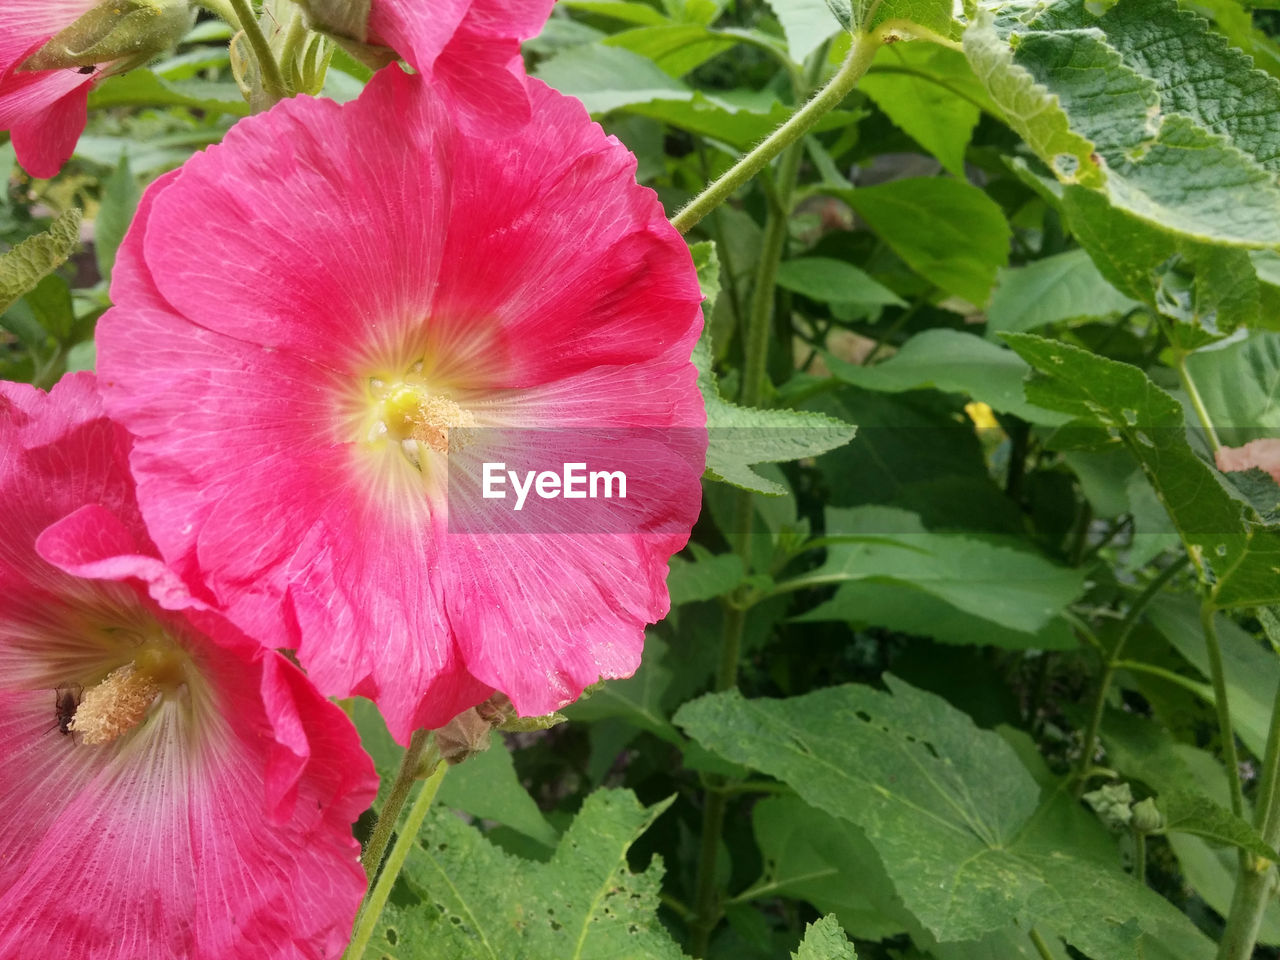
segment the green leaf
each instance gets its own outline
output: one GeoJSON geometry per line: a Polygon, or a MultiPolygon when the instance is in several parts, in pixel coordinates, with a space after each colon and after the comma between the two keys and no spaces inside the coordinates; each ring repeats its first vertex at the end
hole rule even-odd
{"type": "Polygon", "coordinates": [[[881,48],[869,72],[859,83],[858,89],[868,95],[891,121],[937,158],[949,172],[964,179],[964,154],[981,113],[979,103],[987,99],[962,53],[926,42],[888,44],[881,48]]]}
{"type": "Polygon", "coordinates": [[[656,860],[642,873],[631,872],[626,855],[633,843],[671,803],[669,799],[646,809],[629,790],[591,793],[548,863],[526,860],[501,851],[455,815],[437,806],[407,858],[397,889],[387,905],[371,943],[371,955],[393,960],[509,960],[519,957],[556,958],[560,960],[681,960],[684,956],[656,916],[663,866],[656,860]]]}
{"type": "Polygon", "coordinates": [[[74,307],[69,284],[55,273],[45,277],[23,297],[25,302],[30,308],[33,316],[43,329],[59,341],[65,343],[70,337],[75,324],[74,307]]]}
{"type": "Polygon", "coordinates": [[[1101,186],[1105,177],[1095,156],[1093,142],[1073,130],[1056,94],[1037,81],[1030,71],[1015,62],[1011,47],[995,30],[991,14],[985,10],[980,11],[963,35],[963,48],[976,74],[1008,123],[1063,182],[1101,186]]]}
{"type": "Polygon", "coordinates": [[[913,270],[945,291],[956,294],[979,306],[985,303],[999,268],[1007,264],[1010,229],[999,206],[979,189],[961,181],[938,177],[903,179],[851,191],[843,195],[868,224],[913,270]]]}
{"type": "Polygon", "coordinates": [[[6,311],[17,299],[36,287],[39,282],[67,260],[80,245],[79,230],[82,214],[80,210],[72,208],[57,218],[48,230],[26,239],[0,256],[0,313],[6,311]]]}
{"type": "Polygon", "coordinates": [[[833,915],[828,915],[813,923],[807,925],[805,935],[797,953],[791,953],[792,960],[857,960],[856,952],[833,915]]]}
{"type": "Polygon", "coordinates": [[[1164,830],[1199,836],[1216,843],[1239,847],[1269,861],[1280,860],[1280,854],[1268,846],[1254,828],[1244,820],[1206,797],[1185,791],[1159,795],[1157,805],[1164,819],[1164,830]]]}
{"type": "Polygon", "coordinates": [[[1257,605],[1280,601],[1280,579],[1275,572],[1280,563],[1280,527],[1263,524],[1253,509],[1234,497],[1217,470],[1195,454],[1187,440],[1183,410],[1179,403],[1134,366],[1103,358],[1079,348],[1025,334],[1005,334],[1004,339],[1038,371],[1025,388],[1030,402],[1073,415],[1103,430],[1137,457],[1196,564],[1215,578],[1211,596],[1219,606],[1257,605]]]}
{"type": "Polygon", "coordinates": [[[900,583],[876,581],[857,581],[841,585],[831,599],[794,619],[798,622],[838,621],[885,628],[912,636],[929,637],[939,642],[957,645],[987,645],[1016,650],[1074,650],[1079,644],[1065,619],[1055,618],[1035,633],[1009,629],[983,617],[962,611],[934,594],[900,583]]]}
{"type": "Polygon", "coordinates": [[[650,60],[671,77],[682,77],[708,60],[733,47],[739,42],[735,39],[698,24],[664,24],[638,27],[608,36],[601,42],[604,46],[629,50],[650,60]]]}
{"type": "Polygon", "coordinates": [[[786,488],[750,469],[753,464],[783,462],[819,455],[847,443],[857,430],[854,426],[821,414],[784,409],[766,410],[743,407],[722,398],[712,367],[712,353],[709,331],[705,329],[692,355],[698,370],[698,381],[707,409],[708,444],[706,476],[745,489],[771,495],[786,495],[786,488]]]}
{"type": "Polygon", "coordinates": [[[846,0],[770,0],[766,0],[782,26],[787,42],[789,54],[793,62],[800,65],[825,40],[841,29],[849,29],[852,13],[846,0]]]}
{"type": "Polygon", "coordinates": [[[803,257],[785,261],[778,266],[777,285],[820,302],[907,306],[905,302],[896,294],[873,279],[862,270],[846,262],[824,257],[803,257]]]}
{"type": "Polygon", "coordinates": [[[1009,121],[1062,181],[1100,189],[1112,205],[1170,235],[1197,242],[1251,247],[1280,246],[1280,187],[1274,178],[1280,163],[1280,82],[1262,72],[1193,14],[1180,10],[1174,0],[1120,0],[1099,17],[1088,11],[1085,0],[1068,0],[1040,6],[1025,0],[995,5],[995,19],[979,16],[965,45],[977,72],[1001,106],[1019,94],[1044,111],[1008,110],[1077,139],[1071,149],[1047,145],[1042,131],[1024,130],[1029,122],[1009,121]]]}
{"type": "Polygon", "coordinates": [[[673,556],[669,563],[668,587],[673,609],[685,603],[707,600],[729,593],[742,582],[744,571],[741,557],[731,553],[691,561],[673,556]]]}
{"type": "Polygon", "coordinates": [[[89,109],[103,109],[126,106],[145,106],[158,107],[173,106],[235,116],[248,116],[250,107],[233,83],[216,83],[204,81],[169,81],[146,69],[138,69],[125,74],[109,77],[91,91],[89,97],[89,109]]]}
{"type": "Polygon", "coordinates": [[[632,51],[606,47],[599,44],[587,44],[564,51],[541,63],[534,72],[536,76],[563,93],[579,98],[592,114],[601,114],[625,106],[659,100],[689,100],[693,95],[691,88],[666,73],[651,60],[632,51]]]}
{"type": "MultiPolygon", "coordinates": [[[[1275,692],[1280,685],[1280,661],[1225,615],[1219,614],[1215,618],[1233,722],[1237,734],[1246,747],[1258,757],[1264,756],[1275,692]]],[[[1166,595],[1146,612],[1147,618],[1201,676],[1210,678],[1210,668],[1199,616],[1199,607],[1193,598],[1166,595]]]]}
{"type": "Polygon", "coordinates": [[[828,508],[826,528],[830,537],[847,537],[853,542],[832,544],[825,562],[815,570],[787,582],[790,587],[862,581],[888,582],[914,587],[970,615],[1018,632],[1035,633],[1043,629],[1083,590],[1084,572],[1057,566],[1035,553],[992,544],[966,535],[927,532],[916,515],[895,508],[866,506],[849,509],[828,508]]]}
{"type": "Polygon", "coordinates": [[[861,826],[879,856],[903,904],[940,941],[975,939],[1020,921],[1057,934],[1088,955],[1109,960],[1140,960],[1155,940],[1178,939],[1195,958],[1212,958],[1214,947],[1186,917],[1152,891],[1123,873],[1099,845],[1097,827],[1059,787],[1045,793],[1001,735],[977,729],[970,718],[941,699],[885,674],[888,693],[849,684],[783,700],[745,700],[737,691],[708,695],[683,707],[674,718],[692,737],[718,753],[782,780],[814,807],[861,826]]]}
{"type": "Polygon", "coordinates": [[[1135,309],[1139,303],[1120,292],[1103,277],[1086,251],[1078,249],[1037,260],[1026,266],[1001,270],[987,313],[987,331],[1025,331],[1061,322],[1090,319],[1103,319],[1135,309]]]}
{"type": "Polygon", "coordinates": [[[627,0],[560,0],[565,7],[614,18],[625,22],[643,25],[659,25],[672,22],[649,4],[627,0]]]}
{"type": "Polygon", "coordinates": [[[987,403],[996,410],[1013,414],[1034,423],[1054,425],[1064,423],[1068,417],[1028,404],[1023,393],[1023,382],[1031,368],[1013,352],[975,335],[947,329],[930,329],[912,337],[890,359],[872,366],[859,366],[828,356],[827,363],[833,374],[843,381],[868,389],[894,393],[930,387],[946,392],[959,392],[987,403]]]}
{"type": "Polygon", "coordinates": [[[117,252],[139,203],[141,192],[131,170],[127,156],[122,156],[117,167],[103,183],[103,192],[94,230],[94,250],[100,274],[104,280],[110,280],[117,252]]]}
{"type": "Polygon", "coordinates": [[[496,821],[529,837],[549,848],[556,847],[558,835],[519,780],[511,754],[501,734],[495,731],[491,735],[491,748],[474,755],[452,769],[440,786],[438,801],[446,806],[461,810],[479,819],[496,821]]]}
{"type": "Polygon", "coordinates": [[[1210,350],[1199,351],[1187,358],[1188,368],[1223,443],[1230,446],[1241,446],[1251,440],[1280,435],[1280,334],[1268,332],[1252,332],[1248,338],[1210,350]]]}

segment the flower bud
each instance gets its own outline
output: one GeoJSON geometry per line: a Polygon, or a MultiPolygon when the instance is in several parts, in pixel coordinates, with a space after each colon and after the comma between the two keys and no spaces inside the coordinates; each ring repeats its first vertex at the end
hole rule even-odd
{"type": "Polygon", "coordinates": [[[22,63],[19,70],[30,71],[97,66],[107,62],[126,61],[131,65],[142,63],[178,42],[194,23],[194,14],[186,0],[104,0],[54,36],[22,63]]]}
{"type": "Polygon", "coordinates": [[[1084,794],[1083,798],[1096,813],[1105,826],[1114,832],[1121,832],[1130,826],[1133,815],[1131,807],[1133,799],[1129,783],[1112,784],[1106,785],[1094,791],[1084,794]]]}
{"type": "Polygon", "coordinates": [[[1164,829],[1164,818],[1157,808],[1153,798],[1147,798],[1132,806],[1131,828],[1135,831],[1142,834],[1149,834],[1164,829]]]}

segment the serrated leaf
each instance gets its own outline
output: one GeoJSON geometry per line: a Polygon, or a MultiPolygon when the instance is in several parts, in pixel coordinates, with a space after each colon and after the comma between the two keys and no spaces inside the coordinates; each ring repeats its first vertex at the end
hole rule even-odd
{"type": "Polygon", "coordinates": [[[963,49],[971,65],[991,98],[1003,114],[1007,122],[1050,167],[1063,182],[1099,186],[1104,182],[1104,176],[1094,156],[1094,144],[1073,130],[1056,94],[1037,81],[1030,71],[1016,63],[1009,45],[996,31],[991,13],[981,9],[963,35],[963,49]]]}
{"type": "Polygon", "coordinates": [[[610,35],[601,41],[603,46],[629,50],[652,61],[663,71],[674,78],[682,77],[708,60],[733,47],[739,42],[735,39],[698,24],[665,24],[638,27],[610,35]]]}
{"type": "Polygon", "coordinates": [[[813,806],[863,828],[904,904],[939,941],[974,939],[1018,922],[1044,925],[1090,956],[1112,960],[1140,960],[1155,940],[1180,939],[1189,957],[1212,958],[1214,947],[1181,912],[1097,853],[1096,826],[1081,822],[1084,813],[1056,787],[1042,791],[1008,742],[995,733],[977,729],[970,718],[941,699],[885,674],[888,693],[849,684],[783,700],[745,700],[737,691],[708,695],[683,707],[674,718],[692,737],[718,753],[782,780],[813,806]]]}
{"type": "Polygon", "coordinates": [[[1250,507],[1233,496],[1218,471],[1194,453],[1187,439],[1182,406],[1136,367],[1101,357],[1079,348],[1025,334],[1005,334],[1004,339],[1038,371],[1026,387],[1028,399],[1038,405],[1068,413],[1098,427],[1133,452],[1157,492],[1194,561],[1215,579],[1210,597],[1222,607],[1280,602],[1280,526],[1265,525],[1250,507]]]}
{"type": "Polygon", "coordinates": [[[981,113],[980,102],[986,98],[963,55],[956,51],[929,43],[899,43],[883,46],[869,72],[859,83],[858,89],[869,96],[891,121],[937,158],[949,172],[958,177],[964,178],[964,154],[981,113]]]}
{"type": "Polygon", "coordinates": [[[446,806],[461,810],[477,818],[500,823],[550,848],[556,846],[558,835],[519,780],[512,755],[500,733],[491,733],[490,748],[475,754],[452,769],[440,786],[438,801],[446,806]]]}
{"type": "Polygon", "coordinates": [[[1103,277],[1085,250],[1079,249],[1039,259],[1027,265],[1001,271],[987,311],[988,331],[1025,331],[1065,321],[1105,318],[1134,309],[1139,303],[1120,292],[1103,277]]]}
{"type": "Polygon", "coordinates": [[[1251,247],[1280,246],[1280,187],[1274,177],[1280,166],[1280,82],[1258,70],[1196,16],[1179,9],[1174,0],[1120,0],[1099,17],[1088,11],[1085,0],[1063,0],[1050,4],[1015,0],[990,5],[994,19],[979,15],[965,46],[996,102],[1010,99],[1011,80],[1023,97],[1032,95],[1044,113],[1024,109],[1013,113],[1049,120],[1060,137],[1070,133],[1080,141],[1069,153],[1077,162],[1066,169],[1058,159],[1065,153],[1011,118],[1010,122],[1062,181],[1100,189],[1114,206],[1171,235],[1197,242],[1251,247]],[[1092,157],[1082,158],[1082,142],[1093,144],[1092,157]]]}
{"type": "Polygon", "coordinates": [[[1023,381],[1031,368],[1013,352],[974,335],[952,330],[931,329],[911,337],[893,357],[873,366],[859,366],[831,357],[826,360],[834,376],[846,382],[868,389],[894,393],[929,387],[946,392],[958,392],[987,403],[996,410],[1016,415],[1033,423],[1054,425],[1065,422],[1065,416],[1028,404],[1023,393],[1023,381]]]}
{"type": "Polygon", "coordinates": [[[849,509],[827,508],[827,536],[848,538],[850,542],[830,545],[826,561],[816,569],[788,582],[791,586],[833,584],[857,581],[888,581],[919,589],[970,615],[1018,632],[1035,633],[1046,627],[1083,590],[1084,572],[1057,566],[1034,552],[1001,546],[961,534],[928,532],[916,515],[895,508],[866,506],[849,509]]]}
{"type": "Polygon", "coordinates": [[[916,272],[949,293],[954,293],[979,306],[986,302],[998,269],[1007,264],[1010,229],[999,206],[978,187],[945,177],[903,179],[850,191],[843,195],[861,217],[916,272]]]}
{"type": "Polygon", "coordinates": [[[707,411],[708,443],[706,477],[763,494],[781,496],[787,493],[786,487],[763,477],[751,469],[752,464],[783,462],[819,455],[847,443],[857,430],[854,426],[821,414],[783,409],[765,410],[744,407],[722,398],[712,367],[712,353],[709,330],[705,329],[692,355],[707,411]]]}
{"type": "Polygon", "coordinates": [[[857,960],[856,953],[837,920],[833,915],[828,915],[813,923],[806,926],[805,936],[797,952],[791,954],[793,960],[857,960]]]}
{"type": "Polygon", "coordinates": [[[82,217],[81,210],[72,208],[57,218],[47,231],[26,239],[0,256],[0,313],[6,311],[17,299],[36,287],[39,282],[65,262],[80,244],[79,228],[82,217]]]}
{"type": "Polygon", "coordinates": [[[446,809],[435,808],[401,871],[397,894],[388,902],[371,941],[372,954],[391,960],[509,960],[519,957],[553,957],[559,960],[611,960],[620,956],[635,960],[683,960],[684,955],[656,916],[663,867],[656,858],[643,873],[632,873],[627,863],[627,850],[672,801],[644,808],[629,791],[598,791],[588,797],[547,864],[504,853],[446,809]]]}

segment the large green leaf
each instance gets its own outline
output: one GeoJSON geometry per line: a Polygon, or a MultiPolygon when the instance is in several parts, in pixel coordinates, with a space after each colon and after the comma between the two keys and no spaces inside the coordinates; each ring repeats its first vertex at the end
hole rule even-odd
{"type": "Polygon", "coordinates": [[[1031,368],[1015,353],[975,335],[947,329],[929,329],[909,339],[896,354],[886,361],[872,366],[859,366],[831,357],[826,360],[833,374],[848,383],[876,391],[899,392],[929,387],[948,392],[959,392],[987,403],[998,411],[1010,413],[1037,424],[1059,424],[1066,421],[1064,415],[1028,404],[1023,392],[1023,382],[1031,368]]]}
{"type": "Polygon", "coordinates": [[[1038,371],[1026,387],[1029,401],[1070,414],[1104,431],[1113,445],[1125,445],[1138,459],[1197,565],[1215,580],[1211,598],[1222,607],[1280,602],[1280,526],[1265,524],[1251,507],[1233,495],[1219,472],[1194,452],[1187,439],[1183,410],[1177,400],[1154,384],[1140,369],[1063,343],[1024,334],[1007,334],[1004,339],[1038,371]]]}
{"type": "Polygon", "coordinates": [[[888,693],[850,684],[784,700],[746,700],[736,691],[706,696],[682,708],[674,719],[694,738],[716,752],[782,780],[813,806],[861,826],[876,850],[902,902],[929,931],[942,941],[974,939],[1017,922],[1033,923],[1054,932],[1096,960],[1140,960],[1153,941],[1178,940],[1190,956],[1211,958],[1214,947],[1187,918],[1145,886],[1126,876],[1098,846],[1095,826],[1081,821],[1081,810],[1057,788],[1042,790],[1008,742],[995,733],[977,729],[970,718],[941,699],[886,674],[888,693]]]}
{"type": "Polygon", "coordinates": [[[656,860],[641,874],[632,873],[627,864],[627,849],[670,804],[669,800],[646,808],[628,791],[602,791],[590,795],[547,864],[507,855],[447,810],[436,808],[405,863],[396,894],[389,901],[372,940],[372,954],[390,960],[507,960],[524,957],[563,960],[682,960],[684,955],[656,917],[663,866],[656,860]]]}
{"type": "Polygon", "coordinates": [[[1254,68],[1248,58],[1209,30],[1207,23],[1168,0],[1120,0],[1099,17],[1088,11],[1086,0],[1062,0],[1048,5],[1029,0],[990,3],[966,35],[966,51],[992,96],[1008,112],[1010,122],[1062,181],[1100,189],[1113,206],[1169,234],[1195,241],[1257,247],[1280,245],[1280,188],[1274,177],[1280,166],[1280,82],[1254,68]]]}
{"type": "Polygon", "coordinates": [[[954,293],[979,306],[985,303],[998,269],[1007,263],[1010,229],[999,206],[982,191],[968,183],[944,177],[904,179],[847,192],[846,198],[873,230],[916,272],[948,293],[954,293]]]}
{"type": "Polygon", "coordinates": [[[1103,278],[1086,251],[1078,249],[1037,260],[1025,266],[1001,271],[987,313],[988,331],[1025,331],[1064,321],[1105,318],[1134,309],[1139,303],[1119,292],[1103,278]]]}
{"type": "Polygon", "coordinates": [[[846,262],[824,257],[802,257],[783,262],[778,266],[777,285],[822,302],[906,306],[905,302],[896,294],[873,279],[862,270],[846,262]]]}
{"type": "Polygon", "coordinates": [[[825,40],[841,29],[849,26],[848,20],[841,20],[837,14],[837,8],[825,0],[768,0],[769,6],[775,13],[786,37],[789,55],[796,64],[801,63],[825,40]]]}
{"type": "Polygon", "coordinates": [[[1017,650],[1075,649],[1079,644],[1065,619],[1056,618],[1035,632],[1010,629],[983,617],[961,610],[934,594],[906,584],[876,580],[841,584],[832,598],[795,619],[799,622],[838,621],[885,628],[912,636],[929,637],[939,642],[958,645],[988,645],[1017,650]]]}
{"type": "Polygon", "coordinates": [[[967,535],[927,532],[917,515],[886,507],[860,507],[849,509],[828,508],[826,528],[829,536],[848,537],[850,542],[832,544],[822,566],[789,582],[792,587],[861,581],[889,582],[914,587],[970,615],[1018,632],[1035,633],[1043,629],[1083,590],[1084,572],[1055,565],[1032,551],[997,545],[967,535]]]}

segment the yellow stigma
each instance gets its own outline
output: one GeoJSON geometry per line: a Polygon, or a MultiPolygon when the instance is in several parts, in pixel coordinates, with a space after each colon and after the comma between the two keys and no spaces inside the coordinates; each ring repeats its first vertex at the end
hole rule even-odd
{"type": "MultiPolygon", "coordinates": [[[[376,401],[375,419],[385,431],[385,438],[400,444],[410,458],[416,460],[416,452],[411,449],[414,443],[422,445],[438,453],[449,453],[450,431],[476,425],[475,416],[447,397],[430,393],[421,386],[401,383],[388,388],[376,383],[374,389],[382,394],[376,401]]],[[[382,432],[376,425],[371,440],[376,440],[382,432]]]]}
{"type": "Polygon", "coordinates": [[[148,644],[139,650],[133,661],[113,670],[102,680],[84,693],[68,729],[80,735],[81,743],[97,745],[108,744],[137,727],[145,718],[159,695],[175,690],[185,682],[184,656],[169,644],[148,644]]]}

